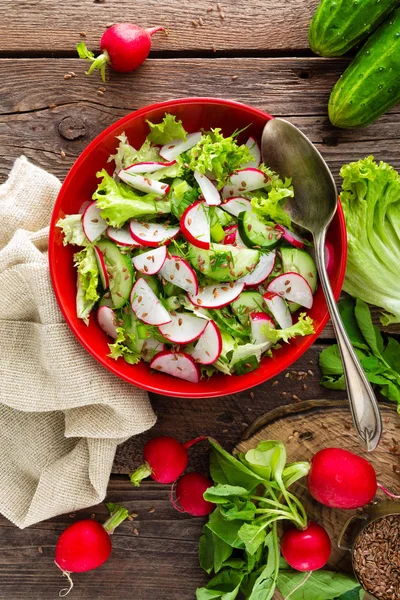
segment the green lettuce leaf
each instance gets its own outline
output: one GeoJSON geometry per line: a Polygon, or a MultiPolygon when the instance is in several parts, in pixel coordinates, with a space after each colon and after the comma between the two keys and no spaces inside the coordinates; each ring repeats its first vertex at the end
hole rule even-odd
{"type": "Polygon", "coordinates": [[[123,131],[121,135],[117,136],[119,143],[116,153],[108,158],[108,162],[115,161],[116,169],[117,173],[121,169],[129,166],[135,163],[142,162],[160,161],[159,149],[156,147],[151,145],[151,143],[147,138],[139,150],[130,145],[126,135],[123,131]]]}
{"type": "Polygon", "coordinates": [[[221,128],[215,128],[209,132],[203,133],[201,140],[185,154],[185,161],[189,166],[192,171],[196,170],[203,174],[212,172],[216,179],[218,189],[222,188],[227,182],[230,175],[244,164],[253,159],[249,149],[246,145],[238,145],[235,134],[229,137],[224,137],[221,132],[221,128]]]}
{"type": "Polygon", "coordinates": [[[262,329],[263,334],[270,340],[275,343],[281,340],[287,343],[292,338],[298,336],[304,336],[313,334],[315,332],[312,319],[304,313],[300,313],[297,322],[291,326],[285,329],[274,329],[269,324],[265,325],[262,329]]]}
{"type": "Polygon", "coordinates": [[[122,227],[128,219],[156,215],[170,212],[170,204],[168,200],[156,200],[157,196],[154,194],[148,194],[142,195],[123,183],[119,183],[103,169],[96,176],[103,179],[92,197],[96,201],[98,206],[101,210],[101,215],[110,225],[118,228],[122,227]]]}
{"type": "Polygon", "coordinates": [[[265,188],[252,193],[251,203],[255,212],[265,217],[290,228],[291,226],[291,220],[289,214],[284,210],[284,206],[287,199],[294,197],[294,191],[291,183],[291,179],[287,178],[283,180],[275,172],[264,165],[260,165],[260,169],[270,178],[270,184],[265,188]]]}
{"type": "Polygon", "coordinates": [[[82,246],[86,246],[90,243],[84,232],[82,225],[82,214],[74,214],[72,215],[66,215],[63,219],[59,219],[56,226],[62,229],[64,238],[63,239],[63,244],[64,246],[68,244],[82,246]]]}
{"type": "Polygon", "coordinates": [[[359,161],[343,166],[340,173],[343,179],[342,190],[340,196],[346,219],[348,242],[348,256],[344,290],[353,296],[380,307],[389,313],[381,318],[383,325],[400,322],[400,279],[398,275],[398,266],[400,262],[400,174],[385,162],[375,162],[373,155],[359,161]]]}
{"type": "Polygon", "coordinates": [[[79,278],[83,293],[84,299],[90,301],[96,301],[100,298],[97,289],[99,282],[99,271],[93,247],[88,246],[79,252],[74,254],[74,264],[77,268],[79,278]]]}
{"type": "Polygon", "coordinates": [[[126,343],[128,342],[134,343],[136,337],[129,333],[128,334],[123,327],[117,328],[117,337],[114,342],[108,344],[110,352],[107,356],[116,360],[122,356],[128,364],[137,364],[141,359],[141,355],[137,353],[127,346],[126,343]]]}
{"type": "Polygon", "coordinates": [[[177,120],[176,116],[167,113],[161,123],[154,124],[148,120],[146,121],[148,124],[150,129],[150,133],[147,137],[147,139],[154,144],[164,145],[176,139],[182,139],[186,140],[187,133],[184,128],[181,120],[177,120]]]}

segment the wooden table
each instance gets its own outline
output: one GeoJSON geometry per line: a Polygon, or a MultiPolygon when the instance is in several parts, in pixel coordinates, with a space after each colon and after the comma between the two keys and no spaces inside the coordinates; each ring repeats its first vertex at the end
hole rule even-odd
{"type": "MultiPolygon", "coordinates": [[[[5,180],[14,160],[23,153],[35,163],[63,179],[83,148],[106,127],[129,112],[154,102],[184,96],[219,96],[248,103],[278,116],[287,117],[304,131],[322,152],[337,178],[341,164],[372,154],[400,168],[399,133],[400,107],[362,131],[341,131],[331,128],[327,116],[327,102],[331,88],[349,59],[324,59],[313,56],[307,45],[307,28],[318,0],[224,0],[221,16],[213,0],[80,0],[77,4],[55,0],[2,0],[2,18],[0,22],[0,152],[0,182],[5,180]],[[113,73],[102,94],[99,76],[85,77],[86,64],[76,58],[75,45],[82,38],[95,52],[100,36],[109,23],[128,20],[144,26],[168,25],[169,35],[158,34],[153,39],[153,54],[137,72],[124,76],[113,73]],[[72,70],[77,76],[63,79],[72,70]]],[[[283,375],[248,392],[226,397],[193,401],[152,395],[152,401],[159,420],[152,431],[127,441],[117,451],[107,500],[120,502],[139,515],[133,522],[127,522],[114,533],[112,559],[98,571],[75,576],[75,588],[70,598],[84,600],[192,600],[196,588],[207,580],[198,565],[196,550],[203,520],[180,515],[169,504],[167,487],[145,482],[138,491],[133,489],[126,475],[138,464],[144,442],[154,435],[171,434],[183,441],[204,433],[215,437],[230,450],[250,422],[267,410],[300,398],[344,398],[344,393],[325,390],[319,387],[318,356],[323,346],[332,341],[332,328],[328,326],[318,341],[291,369],[310,373],[304,382],[283,375]]],[[[0,518],[0,600],[48,600],[56,598],[63,583],[52,561],[58,534],[75,519],[74,515],[65,515],[22,531],[0,518]]],[[[194,468],[207,469],[206,448],[198,447],[192,451],[194,468]]],[[[107,512],[103,505],[79,514],[76,519],[93,514],[101,521],[107,512]]]]}

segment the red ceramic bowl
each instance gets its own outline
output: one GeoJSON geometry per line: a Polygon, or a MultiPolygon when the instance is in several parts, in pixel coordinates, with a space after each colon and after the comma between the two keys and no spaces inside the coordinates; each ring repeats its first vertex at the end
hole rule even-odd
{"type": "MultiPolygon", "coordinates": [[[[96,172],[105,167],[111,172],[113,166],[106,162],[110,154],[114,153],[117,145],[116,136],[125,131],[131,143],[138,148],[143,142],[148,132],[147,119],[156,122],[162,119],[166,111],[174,114],[183,121],[183,125],[189,132],[205,128],[220,127],[225,135],[229,135],[235,130],[246,128],[243,141],[250,135],[260,139],[264,124],[273,117],[261,111],[233,101],[209,98],[188,98],[159,103],[139,110],[118,121],[103,132],[85,149],[73,166],[65,180],[55,204],[50,227],[49,254],[51,276],[55,294],[62,312],[73,333],[85,348],[105,367],[126,381],[145,389],[164,395],[193,398],[211,397],[235,393],[248,389],[273,377],[294,363],[314,342],[328,321],[328,312],[321,288],[317,291],[312,309],[309,313],[315,323],[315,334],[304,338],[295,338],[292,342],[273,352],[273,357],[264,359],[259,369],[246,375],[238,376],[215,375],[209,380],[203,380],[195,384],[153,371],[144,362],[132,367],[122,359],[116,361],[107,357],[109,341],[92,316],[88,327],[77,318],[75,310],[76,276],[72,259],[75,248],[62,245],[62,233],[55,226],[56,222],[67,214],[77,213],[83,202],[90,199],[97,185],[96,172]]],[[[328,238],[335,249],[330,278],[335,296],[339,296],[344,277],[347,252],[345,222],[340,203],[337,213],[329,229],[328,238]]]]}

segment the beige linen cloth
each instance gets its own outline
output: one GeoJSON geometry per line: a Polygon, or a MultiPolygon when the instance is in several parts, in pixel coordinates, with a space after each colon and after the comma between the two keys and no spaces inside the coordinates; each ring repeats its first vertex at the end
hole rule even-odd
{"type": "Polygon", "coordinates": [[[101,502],[104,498],[117,444],[151,427],[156,418],[145,392],[126,383],[107,371],[90,356],[74,337],[59,311],[50,282],[47,253],[48,229],[52,208],[60,187],[59,180],[20,157],[15,163],[7,182],[0,186],[0,512],[21,528],[62,513],[69,512],[101,502]]]}

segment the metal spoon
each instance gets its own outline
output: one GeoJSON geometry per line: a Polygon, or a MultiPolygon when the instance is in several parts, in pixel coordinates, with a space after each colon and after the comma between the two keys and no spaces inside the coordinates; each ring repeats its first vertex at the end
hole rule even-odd
{"type": "Polygon", "coordinates": [[[289,200],[285,206],[289,213],[293,222],[311,232],[314,238],[316,265],[340,351],[342,359],[349,400],[354,424],[358,435],[368,451],[375,449],[379,442],[382,432],[382,422],[377,400],[347,335],[336,304],[326,270],[324,254],[326,231],[337,209],[338,196],[335,182],[324,159],[304,134],[292,124],[282,119],[274,118],[266,124],[262,137],[262,156],[264,162],[282,176],[291,177],[295,192],[294,198],[289,200]]]}

